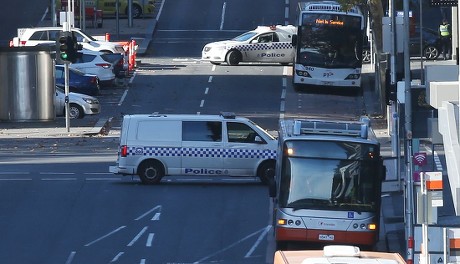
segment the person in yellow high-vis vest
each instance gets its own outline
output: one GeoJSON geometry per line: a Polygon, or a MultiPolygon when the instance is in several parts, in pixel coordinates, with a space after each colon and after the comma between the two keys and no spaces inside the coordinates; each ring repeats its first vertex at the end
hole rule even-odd
{"type": "Polygon", "coordinates": [[[451,45],[451,36],[452,36],[450,24],[448,23],[447,19],[443,19],[442,23],[439,27],[439,35],[441,42],[442,51],[443,57],[444,60],[449,59],[451,53],[450,49],[451,45]]]}

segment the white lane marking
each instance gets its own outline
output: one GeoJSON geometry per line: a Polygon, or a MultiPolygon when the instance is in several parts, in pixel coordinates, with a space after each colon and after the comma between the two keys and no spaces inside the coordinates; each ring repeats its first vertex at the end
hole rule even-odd
{"type": "Polygon", "coordinates": [[[282,89],[281,100],[285,100],[286,96],[286,89],[282,89]]]}
{"type": "Polygon", "coordinates": [[[122,97],[118,103],[118,106],[121,106],[127,94],[128,90],[129,89],[126,89],[123,94],[122,97]]]}
{"type": "Polygon", "coordinates": [[[116,229],[101,237],[96,239],[97,240],[93,240],[93,241],[86,244],[85,247],[90,246],[95,243],[115,233],[127,227],[125,226],[121,226],[116,229]]]}
{"type": "Polygon", "coordinates": [[[141,259],[140,264],[145,264],[146,263],[146,259],[141,259]]]}
{"type": "Polygon", "coordinates": [[[30,178],[4,178],[0,179],[0,181],[32,181],[32,179],[30,178]]]}
{"type": "Polygon", "coordinates": [[[164,2],[166,0],[162,0],[160,6],[157,16],[156,15],[156,20],[159,21],[159,18],[161,14],[163,8],[164,2]]]}
{"type": "Polygon", "coordinates": [[[47,174],[54,175],[73,175],[76,173],[70,172],[41,172],[38,174],[45,175],[49,175],[47,174]]]}
{"type": "Polygon", "coordinates": [[[288,68],[289,67],[285,66],[283,68],[283,76],[287,76],[288,74],[288,68]]]}
{"type": "Polygon", "coordinates": [[[289,7],[285,7],[285,19],[288,20],[289,16],[289,7]]]}
{"type": "Polygon", "coordinates": [[[29,172],[0,172],[0,175],[4,175],[2,174],[9,175],[22,175],[29,174],[29,172]]]}
{"type": "Polygon", "coordinates": [[[125,252],[120,252],[110,261],[111,263],[114,262],[118,261],[118,260],[124,253],[125,252]]]}
{"type": "Polygon", "coordinates": [[[162,214],[158,213],[155,213],[153,217],[151,219],[152,221],[156,221],[160,220],[160,215],[162,214]]]}
{"type": "Polygon", "coordinates": [[[159,210],[161,214],[161,207],[163,206],[159,205],[158,205],[156,206],[143,214],[135,219],[135,221],[137,221],[143,218],[149,214],[156,210],[159,210]]]}
{"type": "Polygon", "coordinates": [[[154,237],[154,233],[149,233],[146,244],[146,247],[151,247],[152,245],[152,244],[154,237]]]}
{"type": "Polygon", "coordinates": [[[213,65],[211,71],[215,71],[216,69],[216,65],[213,65]]]}
{"type": "Polygon", "coordinates": [[[208,83],[211,83],[213,78],[213,76],[210,76],[208,80],[208,83]]]}
{"type": "Polygon", "coordinates": [[[90,177],[85,179],[87,181],[121,181],[122,179],[118,177],[108,177],[100,178],[90,177]]]}
{"type": "Polygon", "coordinates": [[[40,180],[45,181],[73,181],[78,179],[76,178],[43,178],[40,180]]]}
{"type": "Polygon", "coordinates": [[[134,72],[132,76],[130,78],[128,83],[131,84],[133,83],[134,79],[137,74],[137,72],[134,72]]]}
{"type": "Polygon", "coordinates": [[[249,258],[261,242],[262,240],[270,230],[271,229],[271,225],[268,225],[265,229],[259,236],[259,237],[252,247],[251,248],[247,253],[245,256],[245,258],[249,258]]]}
{"type": "Polygon", "coordinates": [[[221,22],[220,27],[219,29],[222,30],[224,25],[225,16],[226,6],[226,2],[224,2],[222,8],[221,22]]]}
{"type": "Polygon", "coordinates": [[[282,119],[284,119],[285,115],[284,113],[280,113],[280,114],[279,118],[282,119]]]}
{"type": "Polygon", "coordinates": [[[280,112],[284,113],[285,111],[285,101],[281,101],[280,108],[280,112]]]}
{"type": "Polygon", "coordinates": [[[201,100],[200,107],[201,109],[204,105],[204,100],[201,100]]]}
{"type": "Polygon", "coordinates": [[[148,228],[146,225],[133,239],[127,246],[130,247],[139,239],[148,228]]]}
{"type": "Polygon", "coordinates": [[[209,87],[206,87],[204,94],[207,95],[209,92],[209,87]]]}
{"type": "Polygon", "coordinates": [[[287,87],[287,80],[284,76],[282,80],[282,85],[284,88],[287,87]]]}
{"type": "Polygon", "coordinates": [[[264,232],[267,228],[268,227],[264,227],[263,229],[256,231],[252,233],[230,245],[226,247],[199,260],[192,263],[200,263],[215,256],[232,248],[250,238],[262,232],[264,232]]]}
{"type": "Polygon", "coordinates": [[[69,264],[72,263],[74,256],[75,258],[76,252],[74,251],[72,251],[69,256],[65,263],[65,264],[69,264]]]}

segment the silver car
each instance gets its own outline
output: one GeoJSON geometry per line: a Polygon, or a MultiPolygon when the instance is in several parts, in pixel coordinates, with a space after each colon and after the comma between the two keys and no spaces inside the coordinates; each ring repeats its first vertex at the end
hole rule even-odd
{"type": "MultiPolygon", "coordinates": [[[[100,104],[97,98],[88,95],[77,93],[69,92],[69,103],[70,105],[69,110],[69,114],[71,119],[82,118],[86,115],[92,115],[100,113],[100,104]]],[[[55,112],[57,116],[65,116],[65,92],[60,88],[56,86],[55,108],[55,112]]]]}

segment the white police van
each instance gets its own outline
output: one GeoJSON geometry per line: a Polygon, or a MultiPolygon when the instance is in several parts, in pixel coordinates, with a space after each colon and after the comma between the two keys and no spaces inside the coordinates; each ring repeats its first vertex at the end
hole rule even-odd
{"type": "Polygon", "coordinates": [[[292,45],[292,37],[296,32],[296,27],[291,25],[283,26],[277,25],[275,26],[259,26],[255,29],[238,36],[230,40],[215,42],[206,44],[202,51],[202,61],[209,61],[213,64],[218,65],[225,62],[229,65],[237,65],[241,62],[259,62],[288,64],[293,62],[294,58],[295,50],[292,45]]]}
{"type": "Polygon", "coordinates": [[[151,115],[145,114],[127,115],[123,116],[118,154],[117,165],[109,167],[109,171],[116,174],[129,175],[138,175],[144,184],[158,184],[164,175],[223,176],[256,176],[265,184],[274,175],[276,152],[278,141],[266,131],[247,118],[238,117],[231,113],[223,113],[219,115],[179,115],[175,114],[163,115],[155,113],[151,115]]]}

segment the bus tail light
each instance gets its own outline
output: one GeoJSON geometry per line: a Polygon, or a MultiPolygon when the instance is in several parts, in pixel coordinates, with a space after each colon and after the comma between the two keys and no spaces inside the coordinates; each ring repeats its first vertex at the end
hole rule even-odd
{"type": "Polygon", "coordinates": [[[360,78],[360,74],[350,74],[344,79],[349,80],[355,80],[360,78]]]}
{"type": "Polygon", "coordinates": [[[285,219],[278,219],[277,223],[278,221],[278,225],[286,225],[287,224],[287,220],[285,219]]]}
{"type": "Polygon", "coordinates": [[[124,145],[120,147],[120,156],[122,157],[126,157],[128,153],[128,147],[125,145],[124,145]]]}

